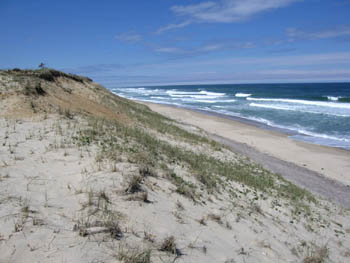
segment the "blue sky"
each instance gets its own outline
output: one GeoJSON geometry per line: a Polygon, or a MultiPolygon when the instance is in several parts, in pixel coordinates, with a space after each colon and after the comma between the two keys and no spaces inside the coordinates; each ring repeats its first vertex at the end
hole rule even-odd
{"type": "Polygon", "coordinates": [[[74,0],[49,1],[45,0],[0,0],[0,68],[35,68],[43,61],[47,66],[78,74],[86,75],[107,86],[125,86],[202,83],[247,83],[350,81],[350,0],[220,0],[216,1],[186,0],[74,0]]]}

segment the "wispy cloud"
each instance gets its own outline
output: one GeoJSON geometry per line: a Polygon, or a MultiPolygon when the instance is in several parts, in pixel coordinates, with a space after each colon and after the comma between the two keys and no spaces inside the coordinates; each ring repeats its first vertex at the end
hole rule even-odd
{"type": "Polygon", "coordinates": [[[288,53],[293,52],[297,50],[296,48],[283,48],[279,49],[276,49],[268,51],[270,53],[275,54],[284,53],[288,53]]]}
{"type": "Polygon", "coordinates": [[[142,36],[136,33],[132,32],[128,32],[120,34],[116,36],[115,35],[115,39],[125,42],[132,43],[137,42],[142,40],[142,36]]]}
{"type": "Polygon", "coordinates": [[[197,47],[191,48],[185,49],[187,48],[171,47],[165,47],[155,48],[154,51],[160,53],[164,53],[178,55],[198,55],[206,53],[208,53],[216,51],[231,50],[238,49],[247,49],[255,47],[255,43],[248,41],[248,42],[226,41],[217,41],[215,42],[207,43],[203,45],[197,47]]]}
{"type": "Polygon", "coordinates": [[[158,47],[160,48],[155,48],[154,51],[160,53],[177,54],[183,54],[187,52],[183,49],[175,47],[158,47]]]}
{"type": "Polygon", "coordinates": [[[285,7],[295,2],[301,1],[303,0],[222,0],[217,2],[212,1],[204,2],[194,5],[176,5],[171,7],[171,10],[176,16],[185,18],[187,21],[177,24],[172,24],[159,28],[155,33],[159,34],[173,29],[182,28],[193,23],[228,23],[237,22],[249,19],[252,16],[262,12],[285,7]]]}
{"type": "Polygon", "coordinates": [[[313,32],[309,31],[309,32],[296,29],[297,28],[289,28],[286,30],[286,34],[290,41],[294,41],[297,39],[305,39],[310,40],[323,39],[341,37],[346,36],[350,36],[350,26],[342,26],[344,27],[339,27],[331,29],[326,30],[314,31],[313,32]]]}
{"type": "Polygon", "coordinates": [[[191,24],[191,21],[187,20],[189,21],[185,21],[181,23],[175,24],[170,24],[166,26],[159,28],[156,32],[155,30],[154,34],[160,34],[167,31],[171,30],[185,27],[190,24],[191,24]]]}
{"type": "Polygon", "coordinates": [[[183,16],[194,20],[200,22],[214,22],[225,23],[236,22],[241,21],[247,19],[256,14],[273,9],[285,7],[292,3],[299,1],[300,0],[223,0],[215,2],[204,2],[196,5],[178,6],[174,6],[170,9],[178,16],[183,16]]]}

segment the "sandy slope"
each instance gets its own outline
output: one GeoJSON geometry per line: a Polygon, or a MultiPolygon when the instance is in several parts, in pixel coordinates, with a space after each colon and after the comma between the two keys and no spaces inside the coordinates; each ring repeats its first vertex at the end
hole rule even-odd
{"type": "MultiPolygon", "coordinates": [[[[233,200],[231,196],[225,194],[207,195],[203,192],[203,203],[196,203],[176,192],[173,184],[163,177],[145,179],[145,186],[148,191],[148,203],[133,199],[124,193],[125,186],[132,176],[138,173],[138,166],[128,162],[121,156],[114,166],[110,163],[96,163],[97,150],[95,147],[79,148],[72,143],[71,136],[85,125],[84,120],[77,118],[70,120],[50,116],[46,119],[21,120],[0,120],[0,127],[0,179],[0,262],[144,262],[121,260],[120,254],[133,255],[146,250],[152,252],[152,262],[172,262],[177,256],[159,250],[163,240],[170,236],[174,236],[180,253],[178,261],[187,262],[299,262],[307,256],[322,253],[321,247],[325,245],[330,257],[330,262],[347,262],[350,252],[348,248],[350,246],[348,212],[336,207],[322,208],[313,208],[312,220],[291,213],[291,208],[284,201],[268,197],[252,203],[253,193],[243,194],[233,200]],[[109,220],[109,215],[114,215],[113,220],[119,224],[122,232],[122,238],[112,238],[108,232],[86,236],[81,236],[75,227],[83,222],[93,222],[95,217],[102,221],[109,220]],[[100,197],[102,192],[108,197],[108,202],[103,201],[100,197]]],[[[249,189],[239,184],[233,184],[233,188],[242,193],[249,189]]]]}
{"type": "Polygon", "coordinates": [[[210,133],[218,135],[231,140],[246,144],[256,149],[261,152],[312,170],[332,179],[334,179],[346,185],[350,185],[350,151],[310,144],[296,141],[283,134],[274,131],[266,130],[236,121],[235,121],[180,108],[150,103],[145,103],[153,110],[178,121],[190,124],[198,127],[210,133]]]}
{"type": "MultiPolygon", "coordinates": [[[[198,137],[180,130],[179,126],[198,134],[206,135],[192,126],[177,124],[151,112],[147,108],[116,96],[90,80],[57,72],[11,71],[0,74],[0,262],[124,262],[128,263],[149,262],[326,262],[348,262],[350,257],[350,232],[349,211],[323,200],[315,200],[303,191],[247,160],[242,156],[211,142],[208,138],[198,137]],[[199,165],[215,171],[210,175],[190,164],[195,159],[199,165]],[[225,167],[235,167],[228,175],[221,171],[225,167]],[[235,173],[242,174],[251,181],[239,180],[235,173]],[[36,89],[39,82],[44,90],[44,95],[36,89]],[[216,180],[217,188],[211,188],[212,180],[216,180]],[[259,189],[253,182],[263,182],[259,189]],[[240,166],[231,166],[237,162],[240,166]]],[[[235,126],[237,134],[251,132],[250,140],[262,141],[262,135],[243,126],[235,126]]],[[[194,120],[203,125],[218,124],[214,118],[205,119],[196,115],[194,120]]],[[[192,117],[191,112],[165,108],[171,113],[192,117]]],[[[222,125],[228,133],[232,127],[223,120],[214,128],[220,130],[222,125]]]]}

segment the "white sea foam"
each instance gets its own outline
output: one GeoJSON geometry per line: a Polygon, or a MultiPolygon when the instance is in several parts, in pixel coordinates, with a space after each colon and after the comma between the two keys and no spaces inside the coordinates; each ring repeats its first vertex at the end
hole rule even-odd
{"type": "Polygon", "coordinates": [[[221,96],[209,95],[205,96],[207,95],[171,95],[171,97],[178,98],[187,98],[202,99],[214,99],[219,97],[221,96]]]}
{"type": "Polygon", "coordinates": [[[236,100],[234,99],[229,99],[227,100],[218,100],[217,102],[225,103],[236,102],[236,100]]]}
{"type": "Polygon", "coordinates": [[[171,97],[180,98],[184,98],[203,99],[213,99],[227,95],[225,93],[209,92],[205,91],[193,92],[180,91],[174,90],[169,90],[165,92],[171,97]]]}
{"type": "Polygon", "coordinates": [[[340,99],[338,98],[343,98],[339,96],[339,97],[333,96],[327,96],[327,99],[331,101],[337,101],[340,99]]]}
{"type": "Polygon", "coordinates": [[[189,92],[183,91],[171,90],[167,90],[166,93],[171,96],[172,95],[192,95],[201,94],[198,92],[189,92]]]}
{"type": "Polygon", "coordinates": [[[249,97],[253,94],[240,93],[237,93],[236,92],[235,97],[249,97]]]}
{"type": "Polygon", "coordinates": [[[226,103],[232,103],[237,101],[233,99],[218,99],[217,97],[211,96],[206,96],[204,97],[184,97],[178,98],[180,97],[170,98],[173,100],[179,100],[188,103],[226,103]]]}
{"type": "Polygon", "coordinates": [[[337,137],[331,135],[316,133],[309,131],[297,126],[293,127],[280,125],[277,124],[272,121],[262,118],[250,116],[244,116],[240,114],[224,110],[210,110],[216,112],[235,117],[237,117],[257,122],[262,123],[268,126],[281,129],[293,131],[297,132],[302,135],[311,136],[311,137],[323,139],[335,141],[342,142],[347,144],[350,143],[350,139],[347,138],[337,137]]]}
{"type": "Polygon", "coordinates": [[[206,95],[220,96],[224,96],[227,94],[224,93],[210,92],[203,90],[198,93],[206,95]]]}
{"type": "Polygon", "coordinates": [[[177,98],[177,99],[187,103],[217,103],[217,100],[215,100],[208,98],[205,97],[201,98],[177,98]]]}
{"type": "Polygon", "coordinates": [[[299,132],[297,133],[301,134],[318,138],[326,139],[331,140],[346,142],[350,142],[350,139],[345,138],[341,138],[330,135],[317,133],[309,131],[306,130],[300,127],[294,127],[279,125],[273,122],[262,118],[248,117],[246,118],[248,119],[262,123],[263,123],[269,126],[282,129],[294,131],[299,132]]]}
{"type": "Polygon", "coordinates": [[[253,107],[257,107],[269,109],[282,110],[288,111],[301,112],[315,114],[321,114],[333,116],[344,117],[350,117],[350,115],[334,113],[330,112],[314,111],[303,109],[298,108],[286,107],[268,104],[264,104],[250,103],[249,106],[253,107]]]}
{"type": "Polygon", "coordinates": [[[152,96],[149,98],[154,99],[167,100],[168,100],[170,99],[166,97],[152,96]]]}
{"type": "Polygon", "coordinates": [[[142,87],[140,88],[127,88],[113,89],[113,91],[121,91],[121,92],[135,95],[144,96],[157,94],[158,95],[165,95],[165,93],[163,90],[157,89],[147,89],[142,87]]]}
{"type": "Polygon", "coordinates": [[[350,139],[345,138],[341,138],[329,135],[316,133],[308,131],[301,129],[299,129],[298,132],[302,134],[314,137],[326,139],[331,140],[346,142],[350,142],[350,139]]]}
{"type": "Polygon", "coordinates": [[[113,91],[112,92],[112,93],[120,97],[128,99],[133,99],[133,98],[122,93],[117,92],[113,91]]]}
{"type": "Polygon", "coordinates": [[[261,98],[252,98],[248,97],[247,100],[252,101],[259,101],[278,102],[291,103],[300,104],[317,106],[326,107],[339,108],[346,109],[350,109],[350,103],[339,103],[331,102],[311,101],[304,100],[286,99],[281,99],[261,98]]]}

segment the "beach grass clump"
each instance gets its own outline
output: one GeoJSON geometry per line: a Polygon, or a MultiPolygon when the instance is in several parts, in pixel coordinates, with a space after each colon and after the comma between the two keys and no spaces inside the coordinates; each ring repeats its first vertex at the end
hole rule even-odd
{"type": "Polygon", "coordinates": [[[179,249],[178,251],[176,244],[174,235],[169,237],[165,238],[160,245],[159,250],[162,251],[167,252],[173,254],[179,254],[179,249]]]}
{"type": "Polygon", "coordinates": [[[139,173],[141,177],[158,177],[156,172],[151,167],[147,166],[142,166],[144,167],[139,168],[139,173]]]}
{"type": "Polygon", "coordinates": [[[325,263],[329,257],[329,249],[326,245],[320,246],[316,246],[314,244],[310,250],[309,248],[306,256],[303,260],[303,263],[325,263]]]}
{"type": "Polygon", "coordinates": [[[144,250],[134,250],[122,251],[118,254],[117,259],[125,263],[150,263],[151,261],[151,254],[152,250],[151,249],[148,249],[144,250]]]}
{"type": "Polygon", "coordinates": [[[27,96],[34,95],[38,95],[42,96],[46,94],[46,92],[42,87],[41,82],[38,82],[34,84],[30,83],[27,83],[24,87],[24,94],[27,96]]]}
{"type": "Polygon", "coordinates": [[[180,185],[178,185],[176,191],[178,193],[185,196],[194,201],[196,201],[197,197],[197,195],[194,189],[188,186],[189,185],[182,184],[180,185]]]}
{"type": "Polygon", "coordinates": [[[125,191],[125,192],[130,193],[134,193],[142,191],[142,184],[143,178],[141,176],[137,175],[136,175],[132,177],[125,191]]]}
{"type": "Polygon", "coordinates": [[[295,201],[302,200],[306,200],[309,202],[316,203],[317,201],[315,197],[308,191],[302,188],[295,185],[281,177],[278,179],[282,182],[279,186],[279,191],[281,196],[286,196],[291,200],[297,202],[295,201]]]}
{"type": "Polygon", "coordinates": [[[116,213],[105,208],[101,209],[94,210],[94,213],[87,216],[82,216],[80,220],[79,219],[72,230],[78,232],[80,236],[87,237],[92,235],[101,234],[108,234],[111,238],[119,240],[124,236],[124,234],[119,224],[119,220],[120,216],[116,213]]]}
{"type": "Polygon", "coordinates": [[[221,225],[223,224],[222,218],[221,215],[211,213],[209,214],[208,214],[207,218],[221,225]]]}

